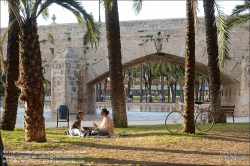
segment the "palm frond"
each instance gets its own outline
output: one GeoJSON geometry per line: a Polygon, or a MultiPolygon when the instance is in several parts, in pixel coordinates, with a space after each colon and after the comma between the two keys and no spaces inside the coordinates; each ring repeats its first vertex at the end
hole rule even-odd
{"type": "Polygon", "coordinates": [[[46,8],[51,7],[49,6],[56,2],[55,0],[47,0],[43,3],[42,4],[43,1],[40,2],[39,5],[40,8],[38,9],[36,14],[36,18],[42,13],[43,13],[44,10],[46,10],[46,8]]]}
{"type": "Polygon", "coordinates": [[[25,8],[21,5],[19,5],[18,7],[18,11],[19,10],[21,14],[20,15],[22,19],[22,22],[24,22],[24,20],[25,20],[29,17],[26,15],[26,11],[25,8]]]}
{"type": "Polygon", "coordinates": [[[245,4],[240,5],[236,5],[233,10],[232,13],[233,16],[238,15],[250,9],[250,1],[249,0],[245,0],[244,3],[245,4]]]}
{"type": "Polygon", "coordinates": [[[77,12],[72,11],[73,14],[77,17],[79,25],[82,26],[83,30],[85,28],[84,25],[84,19],[86,24],[86,25],[89,37],[88,37],[91,43],[91,45],[95,45],[96,48],[100,39],[101,34],[100,29],[100,24],[97,22],[95,22],[93,16],[87,13],[78,1],[67,0],[67,5],[73,6],[76,10],[80,12],[82,15],[80,18],[79,15],[77,12]]]}
{"type": "Polygon", "coordinates": [[[30,17],[29,2],[28,4],[27,0],[20,0],[22,5],[23,5],[22,9],[26,11],[21,13],[23,13],[23,17],[27,16],[25,17],[28,18],[30,17]],[[25,13],[25,14],[24,15],[24,13],[25,13]]]}
{"type": "Polygon", "coordinates": [[[54,3],[72,12],[75,16],[77,20],[79,25],[84,29],[87,28],[88,34],[87,32],[88,37],[87,38],[91,43],[92,46],[94,43],[96,48],[100,39],[101,34],[100,29],[100,25],[96,22],[94,21],[93,16],[87,13],[84,8],[79,1],[75,0],[68,0],[58,1],[52,0],[48,0],[41,4],[41,7],[37,14],[37,17],[41,14],[43,10],[48,7],[53,3],[54,3]]]}
{"type": "Polygon", "coordinates": [[[229,55],[230,37],[231,33],[230,30],[231,30],[227,23],[225,18],[226,18],[225,14],[220,10],[220,6],[216,3],[215,2],[215,7],[218,13],[219,25],[218,44],[219,42],[219,59],[218,64],[222,69],[224,66],[226,58],[227,59],[229,59],[229,55]]]}
{"type": "Polygon", "coordinates": [[[19,7],[20,8],[19,2],[11,0],[7,0],[9,6],[15,15],[16,17],[16,19],[19,25],[21,25],[21,23],[23,20],[23,19],[20,15],[19,13],[20,11],[19,7]]]}
{"type": "Polygon", "coordinates": [[[3,34],[0,38],[0,68],[3,74],[4,72],[5,74],[5,69],[3,57],[3,50],[2,49],[3,43],[10,29],[16,20],[15,18],[12,22],[10,22],[8,26],[5,30],[3,34]]]}
{"type": "Polygon", "coordinates": [[[250,14],[248,13],[246,14],[244,14],[235,16],[231,16],[227,18],[226,23],[227,21],[227,25],[229,28],[233,28],[233,27],[242,25],[246,23],[250,20],[250,14]]]}
{"type": "Polygon", "coordinates": [[[49,8],[45,8],[41,14],[44,20],[47,21],[49,17],[49,8]]]}
{"type": "Polygon", "coordinates": [[[132,4],[133,2],[132,7],[133,9],[136,15],[137,15],[141,12],[142,8],[143,1],[141,0],[133,0],[132,4]]]}
{"type": "MultiPolygon", "coordinates": [[[[34,2],[33,6],[33,10],[32,17],[36,17],[37,12],[39,5],[41,5],[42,0],[38,0],[34,2]]],[[[48,18],[49,17],[44,17],[43,15],[43,17],[46,21],[48,18]]],[[[46,11],[46,7],[44,10],[46,11]]],[[[47,10],[48,10],[48,9],[47,8],[47,10]]]]}

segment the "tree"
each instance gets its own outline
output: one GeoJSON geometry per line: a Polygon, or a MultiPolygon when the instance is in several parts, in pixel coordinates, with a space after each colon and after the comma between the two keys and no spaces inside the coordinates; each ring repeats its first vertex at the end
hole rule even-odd
{"type": "MultiPolygon", "coordinates": [[[[15,127],[18,102],[18,88],[15,84],[15,82],[18,78],[19,72],[19,50],[18,52],[19,46],[18,40],[19,28],[20,30],[18,23],[15,18],[15,16],[9,5],[9,25],[6,29],[5,33],[8,33],[8,38],[7,45],[8,43],[7,52],[7,59],[5,63],[5,67],[3,64],[3,59],[2,50],[0,51],[1,53],[1,70],[4,75],[2,76],[7,79],[5,79],[5,88],[3,108],[2,117],[1,121],[3,126],[2,129],[5,130],[13,131],[15,127]]],[[[46,20],[49,17],[48,12],[47,8],[41,13],[46,20]]],[[[6,36],[4,34],[1,38],[1,46],[6,36]]],[[[19,0],[15,0],[16,3],[19,3],[19,0]]],[[[3,48],[1,47],[0,47],[1,50],[3,48]]]]}
{"type": "Polygon", "coordinates": [[[208,57],[208,70],[210,85],[209,89],[210,89],[211,98],[210,101],[211,105],[214,110],[214,113],[216,122],[220,122],[222,123],[226,122],[226,118],[222,109],[221,108],[221,93],[220,88],[221,84],[220,77],[220,70],[218,64],[218,56],[219,56],[217,40],[217,33],[216,20],[214,14],[214,6],[215,0],[203,0],[204,9],[205,17],[206,40],[208,57]]]}
{"type": "Polygon", "coordinates": [[[184,101],[184,115],[183,128],[183,132],[188,133],[195,133],[194,118],[194,87],[195,67],[195,28],[196,4],[196,0],[186,0],[186,41],[185,62],[185,80],[184,101]]]}
{"type": "Polygon", "coordinates": [[[40,49],[40,45],[38,40],[39,36],[37,34],[37,18],[42,12],[44,10],[52,4],[56,4],[61,6],[67,9],[73,13],[76,17],[81,27],[84,28],[86,24],[88,32],[88,39],[93,43],[97,43],[100,37],[99,24],[94,21],[92,16],[86,13],[86,12],[81,5],[77,0],[44,0],[46,1],[38,0],[37,1],[31,0],[26,0],[20,1],[20,3],[8,0],[8,4],[9,4],[16,18],[20,28],[19,41],[19,77],[15,84],[21,88],[21,94],[19,99],[25,103],[24,128],[25,136],[25,140],[28,141],[45,142],[46,138],[44,120],[43,114],[44,102],[44,94],[42,64],[41,54],[40,49]]]}
{"type": "Polygon", "coordinates": [[[106,27],[107,37],[108,57],[109,61],[110,76],[111,94],[111,98],[112,112],[114,124],[115,127],[127,127],[127,119],[125,103],[124,97],[125,97],[124,91],[124,87],[122,69],[122,60],[121,51],[120,30],[119,21],[117,0],[104,0],[105,14],[106,27]]]}
{"type": "Polygon", "coordinates": [[[198,73],[195,73],[195,101],[199,101],[199,91],[200,83],[202,79],[202,75],[198,73]]]}
{"type": "MultiPolygon", "coordinates": [[[[196,16],[196,5],[197,1],[195,0],[186,0],[186,43],[185,64],[185,81],[184,102],[184,115],[183,128],[183,132],[188,133],[195,133],[194,118],[194,86],[195,66],[195,32],[196,28],[195,24],[197,23],[196,16]]],[[[133,7],[137,14],[139,13],[142,7],[142,0],[133,0],[133,7]]]]}
{"type": "Polygon", "coordinates": [[[17,21],[15,21],[15,16],[13,12],[9,6],[9,26],[13,21],[13,23],[8,31],[7,52],[7,59],[5,65],[5,72],[2,74],[6,76],[5,83],[5,89],[3,106],[2,119],[1,118],[2,124],[2,128],[3,130],[14,131],[16,120],[18,101],[18,88],[15,84],[15,82],[18,78],[19,72],[19,51],[18,53],[19,47],[18,38],[19,30],[19,26],[17,21]]]}

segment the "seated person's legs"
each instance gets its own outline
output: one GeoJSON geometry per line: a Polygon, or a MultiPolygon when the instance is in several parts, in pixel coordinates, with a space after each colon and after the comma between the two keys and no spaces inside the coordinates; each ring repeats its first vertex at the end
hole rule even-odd
{"type": "Polygon", "coordinates": [[[76,128],[74,128],[69,131],[69,135],[74,136],[81,136],[81,134],[83,134],[87,131],[85,130],[80,130],[76,128]]]}
{"type": "Polygon", "coordinates": [[[105,128],[100,128],[102,129],[95,130],[91,130],[89,131],[89,135],[109,135],[109,134],[105,128]]]}
{"type": "Polygon", "coordinates": [[[101,135],[109,135],[109,134],[106,128],[101,128],[100,130],[99,128],[98,134],[101,135]]]}

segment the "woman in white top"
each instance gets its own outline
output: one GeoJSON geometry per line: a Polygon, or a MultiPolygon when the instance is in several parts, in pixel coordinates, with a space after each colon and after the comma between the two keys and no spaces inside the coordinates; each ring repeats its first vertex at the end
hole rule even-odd
{"type": "Polygon", "coordinates": [[[96,129],[92,131],[92,130],[89,131],[89,135],[98,135],[96,134],[103,135],[113,135],[114,133],[114,129],[113,120],[108,116],[109,112],[106,108],[102,109],[100,114],[103,116],[103,120],[101,124],[99,125],[97,125],[94,121],[93,123],[95,127],[97,127],[96,129]]]}

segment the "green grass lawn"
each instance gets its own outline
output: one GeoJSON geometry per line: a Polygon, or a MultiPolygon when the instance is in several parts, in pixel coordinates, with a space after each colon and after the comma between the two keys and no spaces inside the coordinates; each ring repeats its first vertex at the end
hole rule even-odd
{"type": "Polygon", "coordinates": [[[224,124],[215,124],[211,131],[206,133],[198,132],[196,134],[172,133],[167,132],[164,125],[130,126],[127,128],[115,128],[116,138],[93,138],[71,137],[61,134],[68,129],[66,127],[54,128],[47,128],[46,131],[47,142],[43,143],[29,142],[25,142],[23,129],[19,128],[12,132],[4,131],[1,132],[4,145],[7,156],[7,161],[9,165],[106,165],[193,165],[249,165],[249,123],[228,123],[224,124]],[[130,135],[125,137],[119,137],[118,133],[125,131],[130,135]],[[233,154],[243,154],[237,156],[233,154]]]}

